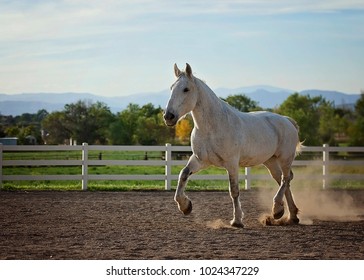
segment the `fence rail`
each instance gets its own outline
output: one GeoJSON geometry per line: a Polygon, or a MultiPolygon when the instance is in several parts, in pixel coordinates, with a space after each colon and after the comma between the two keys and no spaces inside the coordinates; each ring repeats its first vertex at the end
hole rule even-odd
{"type": "MultiPolygon", "coordinates": [[[[157,180],[164,181],[166,190],[170,190],[172,180],[178,180],[178,175],[172,174],[172,166],[181,165],[185,165],[188,160],[176,160],[172,158],[172,153],[191,153],[191,147],[183,146],[174,146],[167,144],[164,146],[112,146],[90,145],[85,143],[81,146],[49,146],[45,145],[29,146],[9,146],[0,144],[0,189],[4,181],[27,181],[50,180],[80,180],[82,183],[82,190],[87,190],[89,180],[157,180]],[[3,167],[8,166],[81,166],[81,174],[75,175],[3,175],[3,167]],[[112,165],[143,166],[165,166],[165,174],[147,175],[118,175],[88,174],[88,166],[110,166],[112,165]],[[89,151],[126,151],[161,152],[163,159],[155,160],[97,160],[89,158],[89,151]],[[81,159],[60,160],[18,159],[4,159],[3,152],[38,152],[55,151],[79,151],[81,154],[81,159]]],[[[295,160],[292,166],[322,166],[322,174],[305,176],[298,176],[298,179],[314,179],[322,180],[322,189],[329,187],[329,181],[335,179],[360,180],[364,180],[364,174],[330,174],[329,167],[338,165],[349,166],[364,166],[364,160],[336,160],[330,159],[330,153],[363,153],[360,158],[364,158],[364,147],[332,147],[325,144],[321,148],[320,146],[310,147],[303,147],[302,153],[311,152],[317,152],[322,153],[322,158],[318,160],[295,160]]],[[[239,180],[245,180],[245,189],[250,189],[252,180],[267,180],[271,178],[269,174],[251,174],[251,167],[246,167],[244,174],[239,174],[239,180]]],[[[228,175],[197,175],[190,177],[196,180],[228,180],[228,175]]]]}

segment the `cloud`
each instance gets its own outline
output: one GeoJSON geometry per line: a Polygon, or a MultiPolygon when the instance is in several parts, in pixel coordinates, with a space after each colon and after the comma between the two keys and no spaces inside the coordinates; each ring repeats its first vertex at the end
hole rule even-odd
{"type": "Polygon", "coordinates": [[[164,0],[160,1],[146,0],[123,1],[109,0],[102,1],[88,0],[40,1],[10,1],[5,4],[1,4],[0,25],[4,28],[0,29],[0,42],[19,41],[28,41],[60,39],[93,36],[99,36],[103,34],[121,34],[127,32],[147,32],[149,28],[158,27],[166,19],[179,21],[183,20],[187,26],[190,18],[205,15],[267,15],[301,13],[333,12],[354,9],[364,9],[364,2],[351,0],[345,1],[329,1],[325,0],[317,1],[260,0],[256,1],[245,0],[209,1],[207,5],[206,1],[170,1],[164,0]]]}
{"type": "MultiPolygon", "coordinates": [[[[326,17],[311,17],[309,23],[306,16],[279,17],[285,15],[328,13],[339,13],[347,10],[364,9],[364,1],[318,0],[299,1],[277,0],[213,0],[209,1],[195,0],[178,1],[162,0],[62,0],[58,1],[43,0],[0,1],[0,55],[2,59],[0,72],[8,76],[0,78],[8,84],[21,85],[21,76],[28,78],[23,83],[26,92],[33,83],[35,89],[40,82],[32,77],[39,72],[39,77],[51,80],[58,76],[60,86],[62,77],[65,85],[70,85],[71,73],[84,73],[86,82],[104,79],[104,84],[108,82],[107,76],[115,77],[127,65],[129,70],[121,75],[127,77],[119,87],[128,87],[135,91],[136,84],[140,87],[141,83],[131,84],[132,75],[138,76],[149,73],[148,68],[157,63],[159,68],[163,68],[172,61],[185,60],[209,64],[213,61],[222,63],[234,61],[239,70],[239,57],[245,62],[254,60],[254,66],[262,72],[257,62],[268,49],[266,55],[270,59],[271,49],[266,47],[268,41],[274,43],[280,51],[271,61],[277,63],[280,52],[282,59],[287,57],[286,45],[292,41],[292,35],[298,35],[302,46],[294,46],[298,54],[301,47],[308,46],[317,49],[316,38],[331,44],[336,37],[325,40],[330,36],[341,36],[353,40],[361,40],[362,27],[360,17],[363,13],[358,13],[356,19],[351,17],[349,21],[340,19],[333,22],[326,17]],[[352,32],[353,21],[357,32],[352,32]],[[259,57],[253,56],[259,52],[259,57]]],[[[231,78],[218,74],[216,82],[226,84],[231,78]]],[[[156,80],[162,75],[156,75],[150,78],[156,80]]],[[[156,84],[155,88],[161,87],[156,84]]]]}
{"type": "Polygon", "coordinates": [[[153,6],[152,11],[157,9],[159,11],[166,13],[190,15],[205,14],[215,14],[264,15],[286,14],[299,13],[320,13],[335,12],[345,10],[364,9],[364,5],[363,1],[351,0],[346,1],[338,0],[300,0],[296,1],[284,0],[258,0],[254,1],[250,0],[228,0],[224,1],[216,0],[209,1],[207,6],[206,1],[187,0],[189,1],[155,1],[159,3],[153,6]]]}
{"type": "MultiPolygon", "coordinates": [[[[13,40],[18,41],[34,41],[47,39],[49,40],[58,39],[83,37],[93,35],[100,33],[110,33],[110,28],[103,29],[106,22],[106,15],[101,11],[92,7],[76,7],[49,5],[44,5],[21,11],[16,10],[9,11],[0,15],[0,23],[3,27],[0,32],[0,40],[5,41],[13,40]]],[[[120,16],[119,23],[122,18],[120,16]]],[[[122,30],[123,28],[118,29],[122,30]]]]}

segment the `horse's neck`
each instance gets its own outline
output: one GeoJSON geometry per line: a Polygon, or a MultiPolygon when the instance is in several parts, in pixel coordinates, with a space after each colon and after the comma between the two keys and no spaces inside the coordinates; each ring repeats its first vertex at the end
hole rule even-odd
{"type": "Polygon", "coordinates": [[[221,116],[224,116],[224,109],[226,110],[224,102],[219,98],[215,94],[205,83],[200,80],[196,78],[196,82],[199,92],[199,98],[195,107],[193,111],[192,110],[192,115],[194,122],[196,128],[202,130],[207,129],[211,131],[216,128],[218,123],[223,121],[221,116]]]}

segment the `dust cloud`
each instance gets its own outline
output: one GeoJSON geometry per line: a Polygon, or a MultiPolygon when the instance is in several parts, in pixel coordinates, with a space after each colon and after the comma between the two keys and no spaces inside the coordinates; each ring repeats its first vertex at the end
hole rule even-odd
{"type": "Polygon", "coordinates": [[[217,220],[210,221],[209,220],[206,224],[208,228],[216,229],[233,228],[230,226],[231,225],[226,223],[221,219],[215,219],[217,220]]]}
{"type": "MultiPolygon", "coordinates": [[[[298,190],[293,189],[292,190],[296,204],[299,209],[299,214],[300,224],[309,225],[313,224],[315,219],[326,221],[359,221],[364,220],[364,205],[360,205],[354,201],[353,195],[355,195],[355,191],[350,194],[344,190],[322,190],[310,188],[298,190]]],[[[268,212],[269,214],[272,206],[272,199],[275,194],[276,190],[268,189],[259,189],[259,200],[263,208],[268,212]]],[[[285,224],[285,220],[278,221],[274,221],[264,214],[260,219],[261,222],[266,219],[267,223],[263,222],[263,224],[268,224],[272,221],[272,224],[285,224]]],[[[285,216],[289,215],[286,203],[285,202],[285,216]]]]}

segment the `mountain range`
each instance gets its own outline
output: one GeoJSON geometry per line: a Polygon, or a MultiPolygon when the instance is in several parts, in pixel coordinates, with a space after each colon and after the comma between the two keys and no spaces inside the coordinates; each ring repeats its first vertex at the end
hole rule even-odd
{"type": "MultiPolygon", "coordinates": [[[[0,94],[0,114],[5,115],[20,115],[24,113],[35,113],[39,110],[44,109],[50,112],[63,110],[66,104],[74,103],[80,100],[88,100],[94,102],[100,101],[109,106],[110,110],[114,113],[124,110],[129,103],[144,105],[148,103],[164,108],[170,95],[170,90],[165,90],[157,92],[142,93],[124,96],[116,96],[110,97],[97,95],[89,93],[75,93],[71,92],[63,93],[32,93],[10,94],[0,94]]],[[[257,102],[260,107],[265,108],[273,108],[278,106],[291,94],[298,91],[263,85],[257,86],[241,87],[232,89],[226,88],[218,88],[213,91],[220,97],[225,98],[230,95],[243,93],[251,99],[257,102]]],[[[312,97],[320,95],[329,101],[333,102],[335,106],[353,106],[360,97],[360,94],[350,94],[336,91],[320,90],[313,89],[300,91],[299,93],[305,95],[309,94],[312,97]]]]}

